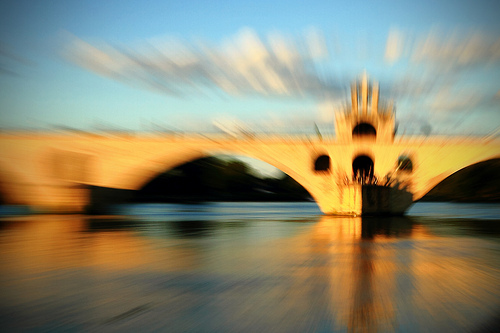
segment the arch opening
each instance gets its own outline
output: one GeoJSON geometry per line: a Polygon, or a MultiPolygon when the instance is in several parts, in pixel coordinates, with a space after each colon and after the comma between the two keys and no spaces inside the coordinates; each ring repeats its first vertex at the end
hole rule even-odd
{"type": "Polygon", "coordinates": [[[362,137],[375,138],[376,136],[376,130],[371,124],[367,123],[360,123],[356,126],[355,126],[352,132],[352,136],[355,137],[362,137]]]}
{"type": "Polygon", "coordinates": [[[329,172],[331,167],[330,157],[327,155],[321,155],[315,160],[314,165],[314,171],[317,172],[329,172]]]}
{"type": "Polygon", "coordinates": [[[231,201],[311,201],[312,197],[306,189],[291,177],[267,163],[249,157],[230,155],[215,155],[194,159],[158,174],[136,191],[134,202],[175,202],[179,203],[192,202],[231,201]],[[266,170],[259,169],[267,164],[266,170]]]}
{"type": "Polygon", "coordinates": [[[398,159],[397,164],[397,170],[401,172],[405,172],[410,173],[413,171],[413,165],[412,161],[409,157],[405,155],[401,155],[398,159]]]}
{"type": "Polygon", "coordinates": [[[353,161],[352,165],[353,171],[353,178],[354,182],[367,183],[371,183],[374,179],[374,163],[372,159],[368,156],[364,155],[361,155],[356,157],[353,161]]]}
{"type": "Polygon", "coordinates": [[[421,201],[442,201],[465,202],[500,202],[500,175],[498,171],[500,168],[500,158],[493,158],[469,165],[463,168],[458,170],[442,180],[434,186],[422,197],[421,201]]]}

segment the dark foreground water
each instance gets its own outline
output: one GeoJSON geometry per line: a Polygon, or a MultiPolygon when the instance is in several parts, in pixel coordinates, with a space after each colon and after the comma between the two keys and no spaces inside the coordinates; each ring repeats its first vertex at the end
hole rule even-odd
{"type": "Polygon", "coordinates": [[[206,205],[142,205],[121,207],[122,217],[92,217],[72,215],[52,215],[3,218],[0,223],[0,330],[8,332],[27,331],[44,332],[309,332],[496,332],[500,323],[500,205],[424,203],[416,204],[405,218],[347,218],[322,216],[314,203],[219,203],[206,205]]]}

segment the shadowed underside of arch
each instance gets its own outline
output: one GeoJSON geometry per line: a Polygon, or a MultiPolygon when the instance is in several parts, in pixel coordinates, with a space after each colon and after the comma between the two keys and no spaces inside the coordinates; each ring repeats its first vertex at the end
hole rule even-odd
{"type": "Polygon", "coordinates": [[[299,184],[289,176],[285,174],[280,178],[268,177],[264,178],[253,173],[254,169],[248,163],[241,160],[236,156],[218,155],[209,156],[184,163],[158,175],[140,189],[135,192],[135,201],[144,202],[152,201],[163,202],[221,201],[303,201],[312,199],[310,194],[299,184]]]}
{"type": "Polygon", "coordinates": [[[425,201],[450,201],[473,202],[500,202],[500,158],[478,162],[461,169],[447,177],[430,190],[422,199],[425,201]]]}
{"type": "Polygon", "coordinates": [[[227,151],[218,151],[195,152],[190,154],[184,154],[176,156],[168,156],[161,160],[154,163],[154,167],[149,166],[145,166],[141,163],[138,163],[133,172],[128,172],[129,178],[127,181],[127,188],[134,190],[139,190],[160,175],[168,172],[185,165],[196,161],[223,156],[225,158],[237,160],[237,157],[247,157],[269,164],[297,181],[292,169],[278,163],[274,163],[264,158],[260,158],[250,154],[244,154],[239,152],[227,151]]]}

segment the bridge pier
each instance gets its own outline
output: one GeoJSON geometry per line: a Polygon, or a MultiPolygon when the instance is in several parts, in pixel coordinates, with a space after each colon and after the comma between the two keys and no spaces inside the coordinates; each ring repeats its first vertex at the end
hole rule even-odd
{"type": "Polygon", "coordinates": [[[116,204],[130,202],[135,191],[131,190],[111,188],[81,184],[60,183],[46,184],[19,183],[9,186],[10,192],[2,193],[2,204],[14,206],[28,206],[31,213],[49,214],[61,214],[78,213],[97,215],[112,214],[111,206],[116,204]]]}
{"type": "Polygon", "coordinates": [[[88,200],[84,210],[85,214],[98,215],[103,215],[112,214],[111,207],[112,205],[129,202],[133,198],[134,190],[121,189],[104,187],[96,186],[88,186],[87,188],[88,200]]]}
{"type": "Polygon", "coordinates": [[[19,190],[20,193],[24,193],[22,201],[12,202],[16,205],[24,205],[29,206],[31,211],[35,213],[83,213],[88,202],[88,190],[86,185],[74,184],[23,184],[19,190]]]}
{"type": "Polygon", "coordinates": [[[323,191],[314,196],[319,207],[325,214],[334,215],[345,215],[354,216],[366,214],[373,215],[402,215],[410,207],[413,202],[411,193],[398,190],[397,188],[376,186],[372,185],[350,184],[342,186],[336,186],[330,191],[323,191]]]}
{"type": "Polygon", "coordinates": [[[349,186],[339,186],[335,184],[328,190],[324,190],[318,194],[316,200],[319,207],[325,214],[336,215],[357,215],[361,213],[362,203],[358,198],[359,190],[357,187],[349,186]]]}

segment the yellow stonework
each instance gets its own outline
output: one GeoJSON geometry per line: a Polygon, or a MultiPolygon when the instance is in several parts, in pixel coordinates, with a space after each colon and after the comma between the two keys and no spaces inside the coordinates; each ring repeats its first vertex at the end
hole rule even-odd
{"type": "Polygon", "coordinates": [[[386,175],[392,175],[396,180],[403,179],[401,186],[408,186],[416,201],[441,181],[455,172],[469,165],[493,158],[500,158],[500,140],[486,140],[471,138],[429,138],[423,137],[397,138],[391,144],[361,139],[342,144],[336,140],[309,138],[285,138],[271,137],[247,139],[221,137],[129,136],[125,137],[88,135],[22,134],[1,134],[0,140],[1,191],[7,203],[23,204],[47,210],[81,210],[87,203],[88,197],[81,185],[91,185],[122,189],[138,189],[158,174],[195,159],[216,154],[232,154],[249,156],[271,164],[289,175],[307,189],[325,214],[351,210],[357,203],[346,201],[347,196],[344,192],[352,190],[342,186],[353,177],[352,161],[359,154],[370,156],[374,163],[374,176],[381,181],[386,175]],[[410,156],[413,163],[413,172],[398,179],[397,162],[400,155],[410,156]],[[331,168],[326,172],[314,171],[314,162],[319,155],[328,155],[331,159],[331,168]]]}

